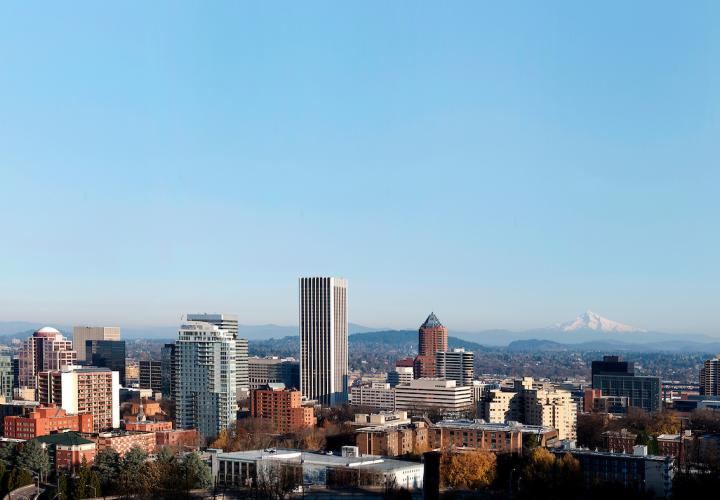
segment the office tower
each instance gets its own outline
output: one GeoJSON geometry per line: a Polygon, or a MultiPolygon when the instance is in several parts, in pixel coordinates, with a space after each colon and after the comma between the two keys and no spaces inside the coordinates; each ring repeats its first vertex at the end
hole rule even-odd
{"type": "Polygon", "coordinates": [[[102,327],[80,326],[73,327],[73,346],[77,353],[77,362],[83,363],[90,360],[86,353],[86,342],[90,340],[103,340],[120,341],[120,327],[102,327]]]}
{"type": "Polygon", "coordinates": [[[180,327],[178,339],[175,345],[176,371],[176,427],[180,429],[196,428],[203,437],[211,438],[216,436],[222,431],[236,422],[236,393],[237,389],[236,370],[236,344],[232,333],[206,322],[189,321],[180,327]]]}
{"type": "Polygon", "coordinates": [[[706,360],[699,373],[699,386],[701,395],[712,396],[720,396],[720,354],[713,359],[706,360]]]}
{"type": "Polygon", "coordinates": [[[13,390],[14,380],[12,358],[8,356],[0,356],[0,396],[4,397],[5,401],[9,401],[13,399],[13,390]]]}
{"type": "Polygon", "coordinates": [[[415,378],[432,378],[437,376],[436,369],[436,351],[448,351],[448,332],[435,315],[431,313],[419,329],[419,353],[415,360],[415,378]]]}
{"type": "Polygon", "coordinates": [[[169,343],[164,345],[161,351],[161,368],[162,390],[162,394],[164,398],[174,398],[175,390],[176,373],[175,360],[175,343],[169,343]]]}
{"type": "Polygon", "coordinates": [[[237,388],[237,392],[236,396],[239,400],[243,400],[249,397],[249,378],[248,355],[248,339],[237,338],[236,341],[236,366],[237,388]]]}
{"type": "Polygon", "coordinates": [[[322,277],[308,277],[299,279],[299,301],[301,393],[308,398],[316,400],[325,405],[337,405],[348,401],[348,330],[347,307],[347,282],[344,278],[322,277]]]}
{"type": "Polygon", "coordinates": [[[283,383],[287,389],[299,389],[300,385],[299,362],[293,358],[284,358],[270,357],[268,358],[250,358],[248,362],[250,390],[255,390],[272,383],[283,383]]]}
{"type": "Polygon", "coordinates": [[[237,315],[229,314],[212,314],[203,313],[199,314],[187,314],[187,321],[200,321],[218,326],[222,330],[228,331],[237,342],[236,347],[236,374],[237,384],[236,397],[242,399],[249,395],[248,368],[247,364],[248,356],[248,339],[238,338],[239,332],[239,323],[237,315]]]}
{"type": "Polygon", "coordinates": [[[353,406],[358,406],[371,408],[374,410],[395,410],[395,389],[391,387],[389,383],[377,382],[371,382],[373,383],[354,386],[350,388],[350,404],[353,406]]]}
{"type": "Polygon", "coordinates": [[[162,365],[161,361],[147,360],[141,360],[139,363],[139,387],[142,389],[150,389],[153,393],[162,392],[162,365]]]}
{"type": "Polygon", "coordinates": [[[251,415],[255,418],[262,418],[271,422],[274,433],[287,433],[314,426],[317,422],[315,417],[313,407],[301,406],[301,394],[299,390],[286,389],[283,383],[271,383],[260,389],[253,390],[251,398],[251,415]]]}
{"type": "Polygon", "coordinates": [[[399,384],[404,383],[408,383],[414,379],[414,368],[411,366],[396,366],[393,371],[388,372],[387,376],[387,380],[391,387],[395,387],[399,384]]]}
{"type": "Polygon", "coordinates": [[[92,413],[93,432],[99,432],[119,427],[120,423],[119,386],[119,373],[106,368],[86,367],[66,367],[61,370],[47,371],[41,372],[38,377],[38,400],[45,405],[55,404],[70,414],[92,413]]]}
{"type": "Polygon", "coordinates": [[[122,386],[126,386],[126,345],[125,341],[119,340],[87,340],[85,344],[86,360],[90,365],[97,367],[104,367],[119,373],[119,381],[122,386]]]}
{"type": "Polygon", "coordinates": [[[630,405],[641,408],[649,412],[659,411],[661,407],[661,383],[659,377],[645,376],[635,376],[633,364],[628,362],[620,361],[617,356],[604,356],[603,361],[592,361],[592,388],[602,390],[603,396],[622,397],[627,397],[630,405]]]}
{"type": "Polygon", "coordinates": [[[457,381],[458,386],[472,386],[474,377],[474,354],[471,352],[466,352],[463,348],[458,348],[451,351],[440,351],[436,352],[436,372],[438,377],[457,381]]]}
{"type": "Polygon", "coordinates": [[[56,329],[49,327],[45,327],[38,330],[29,338],[25,341],[19,354],[20,387],[37,388],[36,375],[43,371],[58,370],[74,364],[77,358],[77,353],[73,349],[72,342],[68,340],[56,329]]]}
{"type": "Polygon", "coordinates": [[[473,404],[472,388],[467,386],[457,386],[456,381],[434,378],[413,379],[409,384],[401,384],[395,387],[395,406],[396,410],[418,411],[435,410],[443,412],[459,412],[469,410],[473,404]]]}
{"type": "Polygon", "coordinates": [[[13,356],[11,360],[12,371],[13,379],[13,389],[19,388],[20,372],[20,361],[18,356],[13,356]]]}

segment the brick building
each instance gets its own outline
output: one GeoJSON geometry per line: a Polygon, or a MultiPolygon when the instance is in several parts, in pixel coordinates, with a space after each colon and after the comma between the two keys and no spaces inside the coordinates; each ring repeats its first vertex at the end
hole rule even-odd
{"type": "Polygon", "coordinates": [[[36,438],[48,452],[51,466],[58,470],[65,470],[76,471],[85,459],[88,464],[92,464],[96,455],[97,450],[96,443],[79,435],[77,432],[61,432],[36,438]]]}
{"type": "Polygon", "coordinates": [[[101,433],[92,437],[96,444],[98,453],[107,448],[113,448],[122,458],[132,448],[137,446],[145,452],[149,454],[154,452],[156,447],[156,438],[155,433],[149,432],[117,432],[109,433],[101,433]]]}
{"type": "Polygon", "coordinates": [[[416,422],[411,424],[401,425],[389,425],[359,428],[356,432],[356,443],[361,454],[388,456],[398,456],[426,451],[428,446],[428,429],[424,422],[416,422]]]}
{"type": "Polygon", "coordinates": [[[93,431],[92,414],[81,414],[71,415],[61,408],[54,404],[49,406],[36,408],[25,416],[9,416],[4,418],[4,437],[23,439],[30,439],[60,431],[71,431],[88,433],[93,431]]]}
{"type": "Polygon", "coordinates": [[[141,421],[126,421],[124,426],[126,431],[153,432],[164,431],[168,430],[172,430],[173,426],[172,421],[151,421],[143,420],[141,421]]]}
{"type": "Polygon", "coordinates": [[[605,450],[616,452],[633,453],[633,449],[636,443],[637,435],[628,431],[627,429],[622,429],[619,431],[607,431],[602,434],[604,446],[605,450]]]}
{"type": "Polygon", "coordinates": [[[195,429],[175,429],[171,430],[156,431],[155,435],[156,439],[156,447],[158,448],[163,446],[182,447],[197,448],[199,443],[199,432],[195,429]]]}
{"type": "Polygon", "coordinates": [[[251,400],[251,415],[256,418],[266,419],[271,422],[274,430],[279,433],[286,433],[313,426],[317,423],[313,408],[301,405],[301,391],[285,389],[284,384],[268,384],[266,388],[252,391],[251,400]]]}
{"type": "Polygon", "coordinates": [[[546,446],[557,442],[558,431],[550,427],[520,424],[515,422],[501,423],[486,423],[481,420],[444,420],[432,425],[428,432],[428,444],[431,449],[441,449],[449,447],[472,449],[502,453],[521,453],[524,439],[528,439],[533,436],[539,446],[546,446]]]}

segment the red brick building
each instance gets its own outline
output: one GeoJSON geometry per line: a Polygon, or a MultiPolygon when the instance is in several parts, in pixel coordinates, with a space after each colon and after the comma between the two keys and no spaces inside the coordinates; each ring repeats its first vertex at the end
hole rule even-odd
{"type": "Polygon", "coordinates": [[[98,453],[107,448],[113,448],[122,458],[131,449],[137,446],[145,452],[149,454],[154,452],[156,448],[156,438],[155,433],[146,432],[109,433],[101,433],[91,438],[96,442],[98,453]]]}
{"type": "Polygon", "coordinates": [[[156,432],[161,431],[172,430],[173,426],[172,422],[168,421],[130,421],[125,423],[125,430],[129,431],[148,432],[156,432]]]}
{"type": "Polygon", "coordinates": [[[415,378],[431,378],[436,376],[436,351],[448,351],[448,332],[447,328],[443,326],[432,312],[419,329],[419,353],[415,360],[414,366],[415,378]]]}
{"type": "Polygon", "coordinates": [[[96,455],[97,449],[96,443],[79,435],[77,432],[59,432],[54,434],[38,437],[37,439],[48,452],[50,460],[51,466],[58,470],[63,470],[76,471],[85,459],[88,464],[92,464],[96,455]]]}
{"type": "Polygon", "coordinates": [[[636,443],[637,435],[628,431],[627,429],[622,429],[619,431],[607,431],[602,434],[605,450],[616,452],[621,452],[629,454],[633,454],[633,449],[636,443]]]}
{"type": "Polygon", "coordinates": [[[274,430],[279,433],[286,433],[313,426],[317,423],[313,408],[301,406],[301,391],[285,389],[284,384],[268,384],[267,388],[252,391],[251,402],[251,413],[253,417],[266,419],[271,421],[274,430]]]}
{"type": "Polygon", "coordinates": [[[156,441],[156,448],[159,448],[163,446],[182,447],[197,448],[199,443],[199,434],[197,429],[175,429],[169,430],[159,431],[155,433],[156,441]]]}
{"type": "Polygon", "coordinates": [[[60,431],[70,431],[87,433],[93,431],[93,422],[91,414],[68,415],[66,411],[54,405],[37,407],[25,416],[9,416],[4,418],[4,437],[20,439],[31,439],[60,431]]]}

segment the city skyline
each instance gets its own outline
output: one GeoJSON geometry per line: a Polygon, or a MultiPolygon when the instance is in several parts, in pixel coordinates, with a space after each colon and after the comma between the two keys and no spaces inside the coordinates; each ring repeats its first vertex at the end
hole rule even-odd
{"type": "Polygon", "coordinates": [[[71,12],[59,6],[4,5],[0,22],[0,52],[4,69],[0,84],[0,220],[4,229],[0,258],[6,264],[0,286],[0,320],[70,324],[175,325],[185,310],[234,311],[248,324],[296,324],[295,277],[311,275],[345,276],[353,285],[351,321],[375,327],[410,328],[428,311],[439,311],[451,330],[526,329],[566,320],[589,308],[642,329],[720,335],[715,309],[720,270],[716,262],[719,170],[714,166],[719,133],[718,4],[702,1],[681,9],[671,4],[609,2],[596,6],[567,3],[554,10],[528,1],[508,6],[458,3],[452,9],[430,5],[328,5],[319,12],[288,3],[279,8],[218,2],[211,7],[161,4],[102,7],[82,2],[71,12]]]}

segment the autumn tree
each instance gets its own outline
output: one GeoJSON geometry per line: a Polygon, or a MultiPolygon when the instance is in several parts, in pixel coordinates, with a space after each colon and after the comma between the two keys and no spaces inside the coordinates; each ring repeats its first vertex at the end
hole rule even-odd
{"type": "Polygon", "coordinates": [[[496,457],[493,453],[481,451],[472,451],[472,452],[452,454],[444,459],[441,468],[442,479],[445,484],[454,488],[469,489],[473,490],[487,488],[494,480],[496,476],[496,457]]]}

